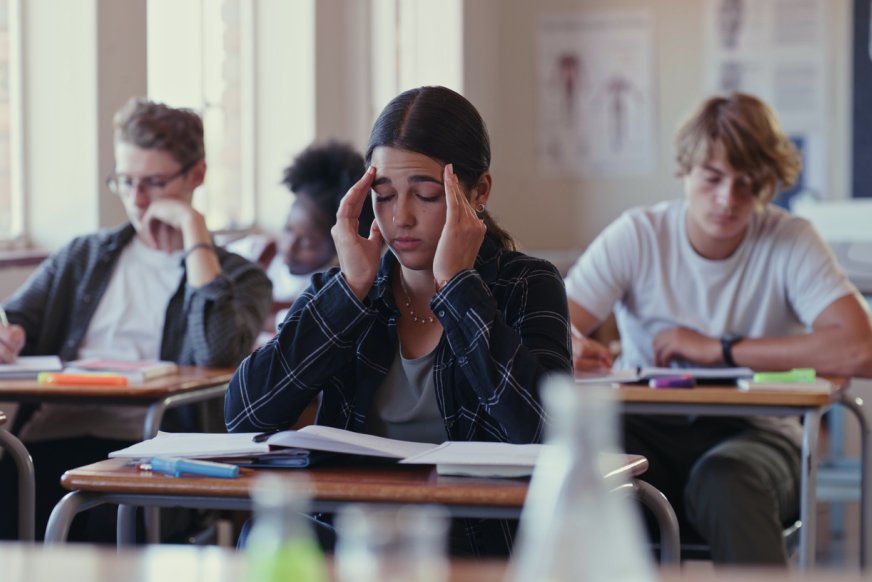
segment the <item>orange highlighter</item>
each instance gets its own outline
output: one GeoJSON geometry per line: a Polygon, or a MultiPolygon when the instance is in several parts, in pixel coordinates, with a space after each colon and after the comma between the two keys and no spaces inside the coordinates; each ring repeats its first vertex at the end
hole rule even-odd
{"type": "Polygon", "coordinates": [[[77,386],[128,386],[128,379],[126,376],[109,373],[74,373],[52,372],[40,372],[37,377],[37,381],[42,384],[64,385],[77,386]]]}

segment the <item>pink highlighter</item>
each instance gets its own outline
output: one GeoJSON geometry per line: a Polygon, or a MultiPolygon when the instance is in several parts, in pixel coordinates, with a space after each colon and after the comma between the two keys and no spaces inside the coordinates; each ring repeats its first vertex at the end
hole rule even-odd
{"type": "Polygon", "coordinates": [[[688,374],[677,376],[665,376],[653,378],[649,380],[649,386],[652,388],[691,388],[695,386],[695,380],[693,376],[688,374]]]}

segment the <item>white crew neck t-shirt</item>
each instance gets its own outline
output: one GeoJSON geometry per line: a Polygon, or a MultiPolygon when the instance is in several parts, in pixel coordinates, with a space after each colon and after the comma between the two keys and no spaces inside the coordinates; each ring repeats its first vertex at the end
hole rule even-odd
{"type": "MultiPolygon", "coordinates": [[[[690,244],[685,227],[686,201],[678,200],[627,211],[610,225],[597,238],[567,274],[566,284],[568,297],[601,320],[614,310],[621,335],[622,354],[616,368],[654,365],[653,339],[658,332],[681,326],[709,336],[776,337],[805,333],[824,309],[842,296],[859,293],[837,266],[835,258],[809,222],[770,205],[753,213],[746,237],[731,256],[722,260],[709,260],[699,255],[690,244]]],[[[798,443],[801,433],[797,419],[757,418],[757,425],[778,432],[798,443]]]]}
{"type": "MultiPolygon", "coordinates": [[[[184,273],[181,263],[183,251],[168,253],[150,248],[137,236],[122,250],[105,292],[98,305],[79,350],[78,358],[98,357],[126,360],[159,360],[166,312],[169,301],[178,289],[184,273]]],[[[22,431],[22,440],[37,441],[84,436],[128,440],[141,440],[145,412],[143,408],[128,406],[72,405],[47,404],[40,407],[22,431]]]]}

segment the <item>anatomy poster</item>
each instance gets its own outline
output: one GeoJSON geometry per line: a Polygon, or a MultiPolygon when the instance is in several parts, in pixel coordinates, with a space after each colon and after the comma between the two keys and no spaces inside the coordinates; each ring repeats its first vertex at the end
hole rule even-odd
{"type": "Polygon", "coordinates": [[[827,196],[827,146],[830,109],[828,100],[832,85],[828,70],[831,55],[828,48],[829,0],[706,0],[704,29],[706,41],[706,88],[710,93],[727,94],[738,91],[758,96],[774,108],[784,128],[801,148],[804,160],[803,183],[794,192],[809,190],[820,196],[827,196]]]}
{"type": "Polygon", "coordinates": [[[644,175],[654,171],[654,127],[655,117],[653,55],[653,18],[647,10],[630,11],[617,10],[601,12],[582,12],[544,15],[539,21],[537,66],[539,123],[538,150],[539,169],[544,176],[588,178],[644,175]]]}

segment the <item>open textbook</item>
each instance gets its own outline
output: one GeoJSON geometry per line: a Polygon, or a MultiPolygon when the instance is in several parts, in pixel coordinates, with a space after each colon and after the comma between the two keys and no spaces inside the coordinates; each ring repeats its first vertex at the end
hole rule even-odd
{"type": "Polygon", "coordinates": [[[604,373],[597,372],[593,373],[577,373],[575,377],[576,383],[586,384],[609,383],[634,383],[660,377],[683,375],[692,375],[697,381],[714,382],[734,382],[739,379],[752,377],[754,372],[750,368],[744,367],[712,368],[678,368],[656,367],[640,367],[625,369],[614,369],[604,373]]]}
{"type": "MultiPolygon", "coordinates": [[[[254,440],[260,433],[174,433],[160,432],[156,437],[109,454],[110,458],[146,459],[157,456],[217,459],[246,459],[246,464],[254,457],[276,455],[297,457],[298,453],[287,454],[291,450],[308,450],[380,457],[399,460],[407,464],[434,464],[439,473],[468,475],[512,477],[530,475],[542,445],[519,445],[489,442],[447,442],[439,445],[390,439],[323,426],[311,425],[296,431],[291,430],[278,432],[265,439],[254,440]]],[[[288,463],[283,466],[307,466],[301,459],[299,463],[288,463]]]]}

